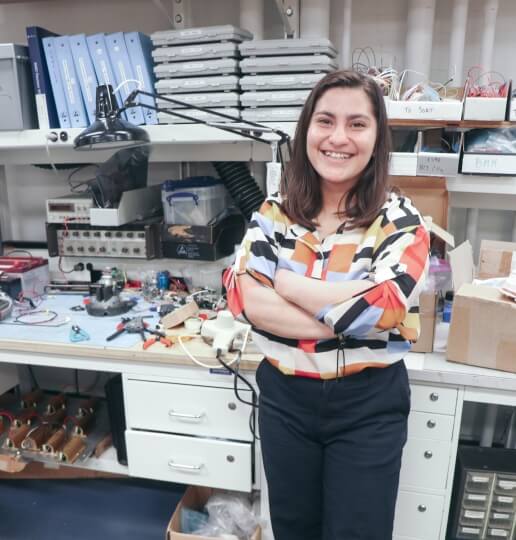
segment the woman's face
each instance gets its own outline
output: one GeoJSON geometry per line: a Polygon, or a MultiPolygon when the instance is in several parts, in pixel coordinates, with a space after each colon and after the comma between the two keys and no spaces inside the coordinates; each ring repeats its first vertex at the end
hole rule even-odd
{"type": "Polygon", "coordinates": [[[364,90],[360,88],[341,88],[337,87],[327,90],[317,101],[309,126],[307,134],[307,155],[310,162],[321,178],[322,187],[345,192],[352,188],[369,162],[374,150],[377,131],[377,123],[371,102],[364,90]]]}

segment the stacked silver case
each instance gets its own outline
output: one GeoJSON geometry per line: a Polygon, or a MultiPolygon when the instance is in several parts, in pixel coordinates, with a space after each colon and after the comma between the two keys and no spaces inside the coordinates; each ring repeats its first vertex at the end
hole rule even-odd
{"type": "Polygon", "coordinates": [[[337,52],[329,40],[320,38],[306,39],[295,39],[254,40],[240,44],[239,48],[242,58],[240,65],[242,76],[240,83],[243,92],[241,98],[243,119],[256,122],[297,121],[302,107],[312,88],[325,74],[337,68],[336,58],[337,52]]]}
{"type": "MultiPolygon", "coordinates": [[[[156,92],[166,98],[176,99],[194,106],[212,108],[224,114],[239,118],[240,112],[239,60],[240,56],[238,44],[253,37],[251,33],[231,25],[216,26],[154,32],[151,36],[154,47],[152,54],[154,62],[154,71],[157,80],[155,86],[156,92]]],[[[159,98],[156,105],[195,119],[220,122],[231,121],[205,111],[189,109],[159,98]]],[[[194,121],[174,116],[160,111],[157,118],[160,124],[181,123],[190,123],[194,121]]]]}

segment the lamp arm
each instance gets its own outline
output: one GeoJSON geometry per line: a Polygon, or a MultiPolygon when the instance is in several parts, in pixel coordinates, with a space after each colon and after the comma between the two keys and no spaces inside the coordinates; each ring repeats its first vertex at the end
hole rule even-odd
{"type": "Polygon", "coordinates": [[[212,127],[235,134],[237,134],[243,137],[269,144],[277,141],[279,146],[286,142],[290,153],[290,136],[281,130],[232,116],[207,107],[201,107],[178,100],[138,89],[130,93],[119,110],[121,112],[129,108],[137,106],[153,110],[212,127]],[[212,114],[228,120],[247,125],[248,127],[226,126],[196,118],[183,114],[174,110],[158,107],[140,102],[136,104],[135,100],[138,95],[144,95],[149,97],[156,98],[190,109],[194,109],[212,114]],[[265,139],[257,134],[253,134],[250,132],[269,132],[274,134],[279,137],[278,141],[265,139]]]}

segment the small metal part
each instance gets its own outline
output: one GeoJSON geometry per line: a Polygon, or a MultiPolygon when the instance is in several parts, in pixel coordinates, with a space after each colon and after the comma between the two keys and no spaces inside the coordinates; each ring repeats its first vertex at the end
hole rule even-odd
{"type": "Polygon", "coordinates": [[[78,409],[77,416],[81,417],[82,416],[89,415],[94,413],[99,400],[98,398],[93,397],[83,401],[79,404],[78,409]]]}
{"type": "Polygon", "coordinates": [[[30,431],[22,442],[21,447],[26,450],[37,451],[42,448],[43,444],[50,438],[54,430],[51,424],[44,423],[37,426],[30,431]]]}
{"type": "Polygon", "coordinates": [[[64,409],[60,409],[58,410],[52,414],[46,414],[43,416],[43,420],[48,423],[54,425],[61,425],[66,415],[66,410],[64,409]]]}
{"type": "Polygon", "coordinates": [[[43,397],[43,393],[41,389],[36,389],[23,395],[21,398],[20,406],[25,409],[28,408],[35,408],[41,402],[43,397]]]}
{"type": "Polygon", "coordinates": [[[64,409],[66,406],[66,398],[65,394],[59,394],[50,398],[46,406],[46,413],[50,415],[55,413],[59,409],[64,409]]]}
{"type": "Polygon", "coordinates": [[[74,434],[80,436],[85,436],[88,429],[92,423],[94,416],[91,412],[90,414],[86,414],[82,416],[75,417],[75,424],[73,430],[74,434]]]}
{"type": "Polygon", "coordinates": [[[30,408],[25,410],[20,413],[14,418],[12,423],[14,428],[15,427],[17,428],[23,425],[32,425],[32,419],[36,416],[36,412],[34,408],[30,408]]]}
{"type": "Polygon", "coordinates": [[[64,428],[61,428],[54,432],[51,436],[47,441],[42,447],[43,451],[49,454],[55,454],[63,448],[65,442],[66,436],[66,432],[64,428]]]}
{"type": "Polygon", "coordinates": [[[31,429],[30,425],[24,424],[19,427],[15,427],[10,429],[6,440],[6,444],[7,448],[14,449],[20,448],[23,441],[31,429]]]}
{"type": "Polygon", "coordinates": [[[59,458],[62,462],[71,464],[75,462],[80,456],[86,447],[86,441],[81,437],[75,436],[70,439],[65,445],[60,453],[59,458]]]}

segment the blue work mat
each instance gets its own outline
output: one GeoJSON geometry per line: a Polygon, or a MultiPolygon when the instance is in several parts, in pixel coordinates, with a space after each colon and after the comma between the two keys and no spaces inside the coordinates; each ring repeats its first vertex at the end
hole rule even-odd
{"type": "MultiPolygon", "coordinates": [[[[129,348],[142,341],[141,336],[137,334],[122,334],[110,342],[105,341],[107,337],[115,332],[117,324],[121,322],[122,316],[108,317],[92,317],[85,311],[74,311],[70,308],[83,304],[83,295],[52,295],[44,299],[42,303],[37,306],[36,310],[40,311],[49,310],[58,314],[57,318],[47,324],[51,325],[64,320],[68,317],[71,321],[61,326],[44,326],[13,323],[15,318],[20,312],[15,309],[11,317],[0,323],[0,339],[19,340],[64,344],[70,344],[70,330],[72,325],[76,325],[89,334],[90,340],[78,342],[77,346],[94,347],[129,348]]],[[[149,304],[141,301],[132,310],[123,315],[127,317],[144,316],[151,316],[151,318],[145,318],[144,322],[149,324],[149,328],[154,328],[160,319],[157,313],[149,311],[149,304]]],[[[45,314],[41,314],[42,319],[46,318],[45,314]]]]}
{"type": "Polygon", "coordinates": [[[118,479],[28,480],[0,480],[0,540],[163,540],[169,520],[184,491],[186,486],[154,481],[122,478],[118,479]]]}

